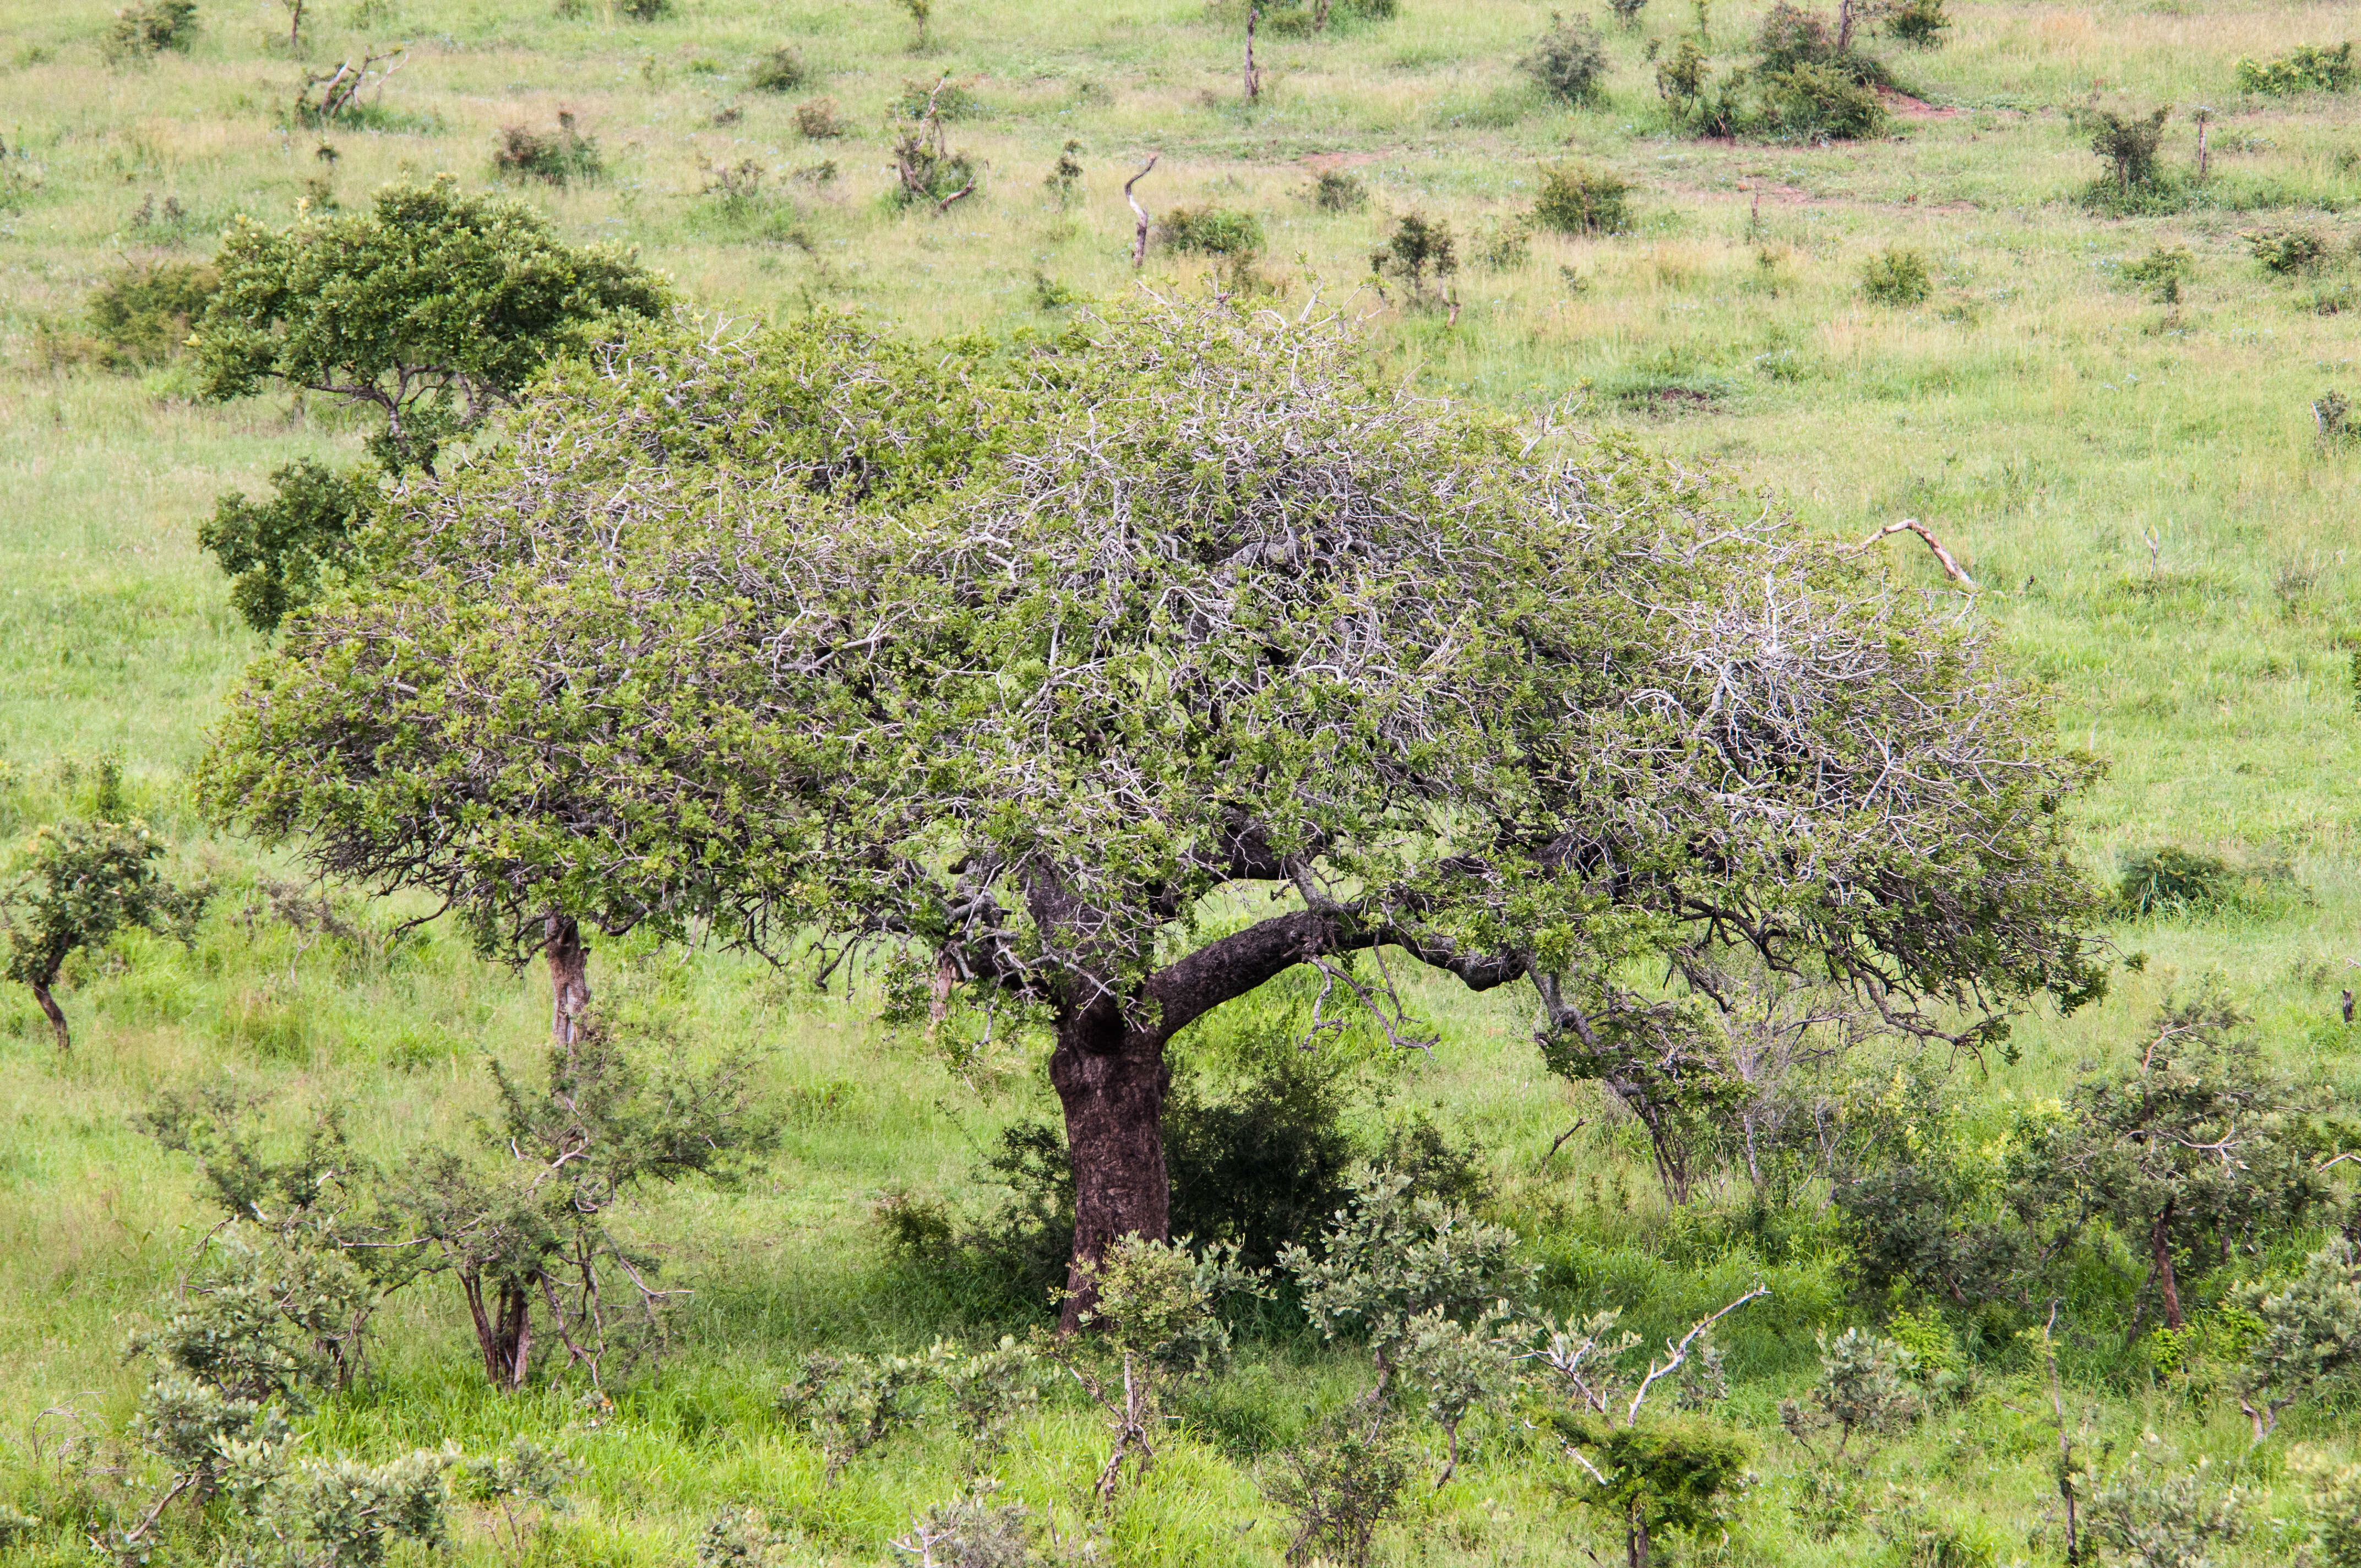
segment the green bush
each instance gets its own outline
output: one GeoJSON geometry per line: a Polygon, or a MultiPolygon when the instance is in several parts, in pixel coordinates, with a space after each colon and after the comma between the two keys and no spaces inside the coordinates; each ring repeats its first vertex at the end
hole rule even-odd
{"type": "Polygon", "coordinates": [[[2265,272],[2273,276],[2287,277],[2318,272],[2334,258],[2334,248],[2331,242],[2317,231],[2301,227],[2250,232],[2242,236],[2265,272]]]}
{"type": "Polygon", "coordinates": [[[798,105],[794,115],[797,133],[807,139],[818,140],[837,138],[846,135],[846,127],[832,98],[821,98],[798,105]]]}
{"type": "Polygon", "coordinates": [[[673,0],[620,0],[619,9],[622,15],[633,20],[645,23],[657,21],[672,15],[674,10],[673,0]]]}
{"type": "Polygon", "coordinates": [[[1413,302],[1424,301],[1430,280],[1439,287],[1444,280],[1457,271],[1456,242],[1446,222],[1412,213],[1400,217],[1383,246],[1371,253],[1371,272],[1381,281],[1389,277],[1408,285],[1413,302]]]}
{"type": "Polygon", "coordinates": [[[195,0],[143,0],[117,11],[101,44],[101,54],[110,64],[133,63],[150,60],[163,51],[189,53],[199,29],[195,0]]]}
{"type": "Polygon", "coordinates": [[[1561,14],[1553,13],[1550,27],[1540,36],[1532,51],[1520,63],[1520,69],[1535,81],[1553,97],[1570,104],[1592,103],[1603,98],[1603,80],[1608,65],[1602,39],[1595,27],[1581,20],[1569,22],[1561,14]]]}
{"type": "Polygon", "coordinates": [[[596,179],[604,173],[603,159],[595,139],[580,132],[571,111],[559,111],[557,129],[545,133],[515,125],[502,128],[494,156],[495,170],[501,175],[540,180],[562,187],[579,180],[596,179]]]}
{"type": "Polygon", "coordinates": [[[1320,171],[1311,193],[1315,206],[1322,211],[1338,213],[1358,210],[1366,205],[1368,198],[1367,186],[1360,178],[1345,170],[1330,170],[1320,171]]]}
{"type": "Polygon", "coordinates": [[[1889,305],[1910,305],[1923,302],[1932,295],[1932,279],[1926,261],[1916,250],[1891,247],[1872,258],[1863,268],[1862,292],[1873,302],[1889,305]]]}
{"type": "Polygon", "coordinates": [[[1158,225],[1161,243],[1171,252],[1209,256],[1236,261],[1249,260],[1261,255],[1267,243],[1264,231],[1256,216],[1241,210],[1207,205],[1176,207],[1166,213],[1158,225]]]}
{"type": "Polygon", "coordinates": [[[1835,36],[1821,17],[1784,0],[1778,0],[1766,16],[1755,42],[1761,69],[1765,74],[1782,73],[1799,65],[1829,63],[1839,56],[1835,36]]]}
{"type": "Polygon", "coordinates": [[[1631,226],[1627,197],[1633,186],[1610,171],[1580,165],[1563,164],[1543,167],[1532,216],[1538,225],[1565,234],[1609,234],[1624,232],[1631,226]]]}
{"type": "Polygon", "coordinates": [[[1762,82],[1764,126],[1775,136],[1795,140],[1860,140],[1878,137],[1886,132],[1890,117],[1882,97],[1843,63],[1799,63],[1781,71],[1764,74],[1762,82]]]}
{"type": "Polygon", "coordinates": [[[149,366],[175,356],[219,287],[219,273],[206,264],[152,261],[128,263],[107,276],[91,294],[86,308],[91,329],[99,345],[98,362],[111,368],[149,366]]]}
{"type": "Polygon", "coordinates": [[[1883,27],[1888,36],[1916,48],[1930,49],[1939,47],[1942,41],[1941,35],[1953,25],[1945,11],[1945,0],[1903,0],[1903,4],[1887,17],[1883,27]]]}
{"type": "Polygon", "coordinates": [[[2092,149],[2109,165],[2110,174],[2118,190],[2126,192],[2158,182],[2157,158],[2169,109],[2159,108],[2146,115],[2124,115],[2106,110],[2096,111],[2088,121],[2092,130],[2092,149]]]}
{"type": "Polygon", "coordinates": [[[2354,56],[2354,44],[2349,41],[2334,47],[2303,46],[2275,59],[2262,61],[2242,56],[2235,63],[2237,84],[2243,91],[2268,95],[2288,95],[2306,92],[2343,93],[2353,86],[2357,70],[2354,56]]]}
{"type": "Polygon", "coordinates": [[[2195,258],[2186,247],[2153,247],[2147,256],[2136,261],[2125,263],[2120,273],[2126,281],[2152,290],[2160,302],[2172,303],[2180,302],[2181,284],[2195,273],[2195,258]]]}
{"type": "Polygon", "coordinates": [[[798,52],[791,47],[781,47],[757,60],[749,76],[749,85],[755,90],[771,93],[787,93],[802,87],[811,79],[809,69],[798,52]]]}
{"type": "Polygon", "coordinates": [[[2129,917],[2182,916],[2271,908],[2301,895],[2290,868],[2282,861],[2265,859],[2242,867],[2216,856],[2169,845],[2133,852],[2124,862],[2114,901],[2117,915],[2129,917]]]}

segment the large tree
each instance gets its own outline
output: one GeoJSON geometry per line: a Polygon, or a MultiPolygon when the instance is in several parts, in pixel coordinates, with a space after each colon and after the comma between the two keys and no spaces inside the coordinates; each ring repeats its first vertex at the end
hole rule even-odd
{"type": "Polygon", "coordinates": [[[923,397],[884,346],[807,332],[781,355],[834,366],[800,401],[757,396],[771,349],[675,339],[616,355],[530,410],[516,439],[380,523],[398,572],[309,613],[236,697],[204,774],[214,806],[337,872],[432,888],[521,948],[558,908],[612,931],[650,921],[762,946],[789,932],[917,947],[954,982],[1044,1003],[1076,1179],[1078,1263],[1126,1234],[1166,1234],[1169,1200],[1159,1135],[1168,1042],[1195,1018],[1305,963],[1389,1010],[1389,965],[1426,964],[1479,990],[1530,981],[1553,1058],[1657,1119],[1722,1049],[1717,1016],[1758,976],[1833,989],[1883,1026],[1977,1045],[2036,992],[2078,1004],[2099,982],[2079,930],[2092,897],[2069,859],[2058,808],[2086,774],[1960,614],[1665,461],[1372,387],[1334,330],[1153,302],[998,362],[999,392],[962,371],[923,397]],[[833,450],[858,442],[879,466],[928,482],[866,486],[833,450]],[[839,386],[883,388],[853,420],[839,386]]]}

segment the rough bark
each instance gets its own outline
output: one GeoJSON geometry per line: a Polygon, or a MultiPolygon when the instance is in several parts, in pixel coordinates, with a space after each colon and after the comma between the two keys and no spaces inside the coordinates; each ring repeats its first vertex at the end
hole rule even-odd
{"type": "Polygon", "coordinates": [[[2151,1230],[2151,1246],[2157,1278],[2159,1283],[2168,1329],[2179,1331],[2185,1325],[2177,1288],[2177,1281],[2170,1256],[2169,1229],[2176,1201],[2169,1200],[2151,1230]]]}
{"type": "Polygon", "coordinates": [[[47,985],[39,981],[31,981],[30,987],[52,1028],[58,1048],[63,1053],[71,1049],[71,1038],[67,1020],[47,985]]]}
{"type": "Polygon", "coordinates": [[[462,1273],[461,1279],[489,1378],[496,1387],[511,1389],[522,1387],[527,1375],[531,1344],[530,1299],[522,1282],[503,1281],[498,1287],[496,1302],[488,1312],[480,1275],[472,1271],[462,1273]]]}
{"type": "Polygon", "coordinates": [[[1171,1078],[1164,1058],[1165,1030],[1127,1030],[1114,998],[1103,995],[1060,1016],[1049,1077],[1061,1100],[1076,1190],[1075,1243],[1060,1332],[1072,1332],[1095,1298],[1084,1267],[1097,1264],[1112,1243],[1134,1234],[1158,1242],[1170,1239],[1170,1184],[1164,1162],[1160,1118],[1171,1078]]]}
{"type": "Polygon", "coordinates": [[[553,1041],[561,1047],[570,1047],[577,1039],[580,1016],[589,1004],[590,993],[587,967],[588,952],[574,917],[553,914],[546,918],[544,948],[553,987],[553,1041]]]}

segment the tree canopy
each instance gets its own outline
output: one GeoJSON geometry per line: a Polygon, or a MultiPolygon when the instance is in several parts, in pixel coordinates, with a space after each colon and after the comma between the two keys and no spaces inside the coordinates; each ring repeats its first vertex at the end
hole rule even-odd
{"type": "Polygon", "coordinates": [[[1020,353],[896,350],[826,322],[730,342],[675,331],[641,335],[530,400],[509,439],[369,525],[395,569],[302,615],[235,700],[203,771],[213,806],[335,872],[434,891],[471,916],[487,939],[529,951],[556,910],[611,932],[648,923],[767,948],[790,932],[917,948],[952,981],[1045,1003],[1077,1175],[1077,1258],[1127,1233],[1165,1234],[1167,1192],[1158,1131],[1167,1040],[1198,1015],[1302,963],[1395,1016],[1388,968],[1405,955],[1482,989],[1530,979],[1554,1064],[1605,1081],[1645,1116],[1727,1057],[1729,1021],[1791,983],[1847,998],[1874,1025],[1980,1045],[2032,993],[2078,1005],[2101,981],[2080,930],[2094,897],[2070,861],[2058,810],[2090,769],[2056,747],[2035,694],[2002,674],[1955,602],[1895,585],[1777,515],[1665,460],[1367,385],[1345,335],[1328,327],[1152,301],[1020,353]]]}
{"type": "Polygon", "coordinates": [[[620,251],[563,245],[542,216],[522,203],[467,195],[446,176],[429,183],[387,186],[361,212],[312,215],[281,231],[241,216],[228,228],[216,258],[221,285],[195,334],[197,360],[209,398],[245,397],[271,380],[375,406],[388,422],[371,449],[388,470],[432,466],[440,444],[474,428],[490,408],[510,400],[554,357],[580,351],[619,315],[656,316],[671,302],[668,288],[620,251]]]}

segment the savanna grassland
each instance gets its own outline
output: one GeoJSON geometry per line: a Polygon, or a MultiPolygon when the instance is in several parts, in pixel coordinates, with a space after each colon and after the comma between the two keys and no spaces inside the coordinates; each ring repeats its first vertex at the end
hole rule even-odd
{"type": "MultiPolygon", "coordinates": [[[[2221,857],[2254,891],[2218,913],[2123,922],[2112,993],[2075,1016],[2028,1015],[2006,1060],[1959,1064],[1953,1086],[1986,1127],[2136,1047],[2166,997],[2213,983],[2237,1001],[2287,1070],[2361,1089],[2337,996],[2361,964],[2359,444],[2323,436],[2315,400],[2360,394],[2361,93],[2248,94],[2235,62],[2345,38],[2350,8],[2291,4],[1960,5],[1939,49],[1869,38],[1899,87],[1888,136],[1825,145],[1676,136],[1655,88],[1655,63],[1699,27],[1720,60],[1752,51],[1757,8],[1654,0],[1630,28],[1603,15],[1604,99],[1559,104],[1517,71],[1550,8],[1504,0],[1408,0],[1390,20],[1340,8],[1328,33],[1263,31],[1259,101],[1241,101],[1242,11],[1185,1],[1052,6],[939,0],[921,45],[900,7],[686,0],[659,18],[433,0],[327,0],[291,54],[280,5],[206,4],[189,51],[108,65],[104,6],[0,4],[0,828],[12,840],[115,788],[221,892],[189,943],[137,932],[74,962],[60,994],[77,1035],[62,1058],[29,995],[0,992],[0,1497],[36,1518],[0,1562],[85,1561],[74,1499],[148,1484],[124,1433],[146,1373],[122,1354],[214,1222],[190,1166],[134,1124],[159,1090],[211,1083],[269,1096],[285,1124],[339,1102],[357,1147],[382,1158],[493,1109],[483,1058],[535,1061],[548,1032],[544,981],[479,959],[446,922],[390,942],[393,908],[340,888],[331,929],[275,891],[294,870],[200,818],[188,775],[260,636],[243,625],[195,532],[224,489],[258,490],[278,464],[356,452],[365,422],[317,396],[203,402],[182,364],[104,365],[84,314],[92,289],[127,260],[202,259],[237,214],[274,225],[408,177],[491,186],[502,132],[571,125],[596,143],[604,172],[563,183],[510,180],[572,240],[631,246],[697,310],[741,321],[833,309],[905,335],[1042,333],[1126,290],[1249,289],[1281,312],[1344,312],[1386,378],[1670,452],[1836,537],[1920,518],[1975,578],[1958,609],[2052,689],[2058,731],[2107,766],[2073,811],[2091,875],[2112,886],[2126,856],[2169,845],[2221,857]],[[2162,164],[2193,182],[2196,107],[2206,106],[2210,178],[2169,211],[2115,218],[2089,208],[2091,112],[2169,106],[2162,164]],[[893,105],[948,76],[961,96],[944,134],[981,169],[975,192],[936,214],[888,202],[893,105]],[[1206,203],[1254,214],[1267,239],[1246,274],[1154,244],[1136,273],[1124,184],[1155,154],[1137,193],[1152,216],[1206,203]],[[1623,233],[1521,235],[1544,166],[1575,158],[1631,183],[1623,233]],[[1448,309],[1370,283],[1370,252],[1410,214],[1448,224],[1459,245],[1448,309]],[[399,43],[406,52],[356,121],[316,130],[289,113],[305,75],[399,43]],[[2246,235],[2295,226],[2332,243],[2325,265],[2281,277],[2258,265],[2246,235]],[[1863,268],[1897,247],[1927,263],[1923,299],[1872,299],[1863,268]],[[2124,269],[2173,246],[2192,258],[2172,301],[2124,269]],[[781,47],[799,53],[807,79],[774,93],[751,77],[781,47]],[[1367,201],[1332,211],[1312,199],[1322,173],[1352,175],[1367,201]]],[[[627,1227],[688,1288],[667,1358],[591,1399],[577,1378],[501,1396],[484,1386],[455,1288],[430,1280],[382,1311],[367,1374],[303,1420],[312,1450],[370,1455],[529,1434],[561,1442],[587,1471],[532,1552],[562,1563],[686,1563],[717,1508],[759,1506],[804,1563],[884,1563],[915,1512],[959,1486],[958,1443],[921,1428],[829,1479],[813,1442],[773,1411],[777,1388],[809,1350],[903,1351],[1021,1331],[894,1251],[874,1211],[889,1191],[987,1204],[978,1162],[1013,1119],[1055,1114],[1034,1038],[952,1052],[924,1025],[884,1023],[873,988],[814,992],[806,974],[631,938],[597,948],[592,981],[617,1017],[664,1021],[687,1056],[752,1043],[786,1126],[778,1153],[734,1190],[686,1182],[638,1200],[627,1227]]],[[[1539,1059],[1523,997],[1413,987],[1441,1040],[1422,1055],[1355,1036],[1357,1130],[1368,1140],[1414,1111],[1474,1144],[1557,1312],[1617,1306],[1653,1341],[1763,1281],[1722,1334],[1756,1483],[1728,1532],[1662,1547],[1674,1561],[1836,1563],[1890,1549],[1872,1517],[1816,1541],[1789,1507],[1811,1463],[1777,1414],[1819,1374],[1814,1334],[1870,1321],[1827,1225],[1764,1221],[1737,1168],[1675,1209],[1659,1192],[1644,1137],[1539,1059]]],[[[1053,1396],[1009,1449],[1005,1492],[1110,1562],[1276,1563],[1289,1530],[1257,1485],[1314,1418],[1366,1385],[1366,1358],[1275,1310],[1245,1324],[1234,1369],[1182,1398],[1158,1464],[1092,1544],[1080,1503],[1104,1454],[1096,1415],[1053,1396]]],[[[2299,1405],[2263,1446],[2205,1368],[2219,1287],[2193,1299],[2191,1337],[2128,1344],[2124,1314],[2060,1328],[2064,1421],[2083,1451],[2115,1464],[2142,1437],[2256,1491],[2255,1528],[2215,1562],[2290,1562],[2304,1538],[2295,1456],[2361,1458],[2350,1402],[2299,1405]]],[[[1971,1393],[1853,1459],[1872,1508],[1951,1517],[1998,1563],[2061,1560],[2052,1386],[2027,1347],[1926,1343],[1971,1374],[1971,1393]]],[[[1468,1458],[1381,1537],[1384,1561],[1598,1563],[1622,1552],[1546,1451],[1473,1430],[1468,1458]]],[[[1182,1040],[1192,1069],[1218,1080],[1302,999],[1289,992],[1235,1004],[1182,1040]]],[[[1907,533],[1874,545],[1909,580],[1944,587],[1936,561],[1907,533]]],[[[500,1561],[489,1511],[463,1508],[454,1553],[500,1561]]],[[[173,1521],[155,1561],[209,1556],[201,1530],[173,1521]]],[[[2319,1245],[2305,1230],[2240,1266],[2258,1277],[2319,1245]]]]}

